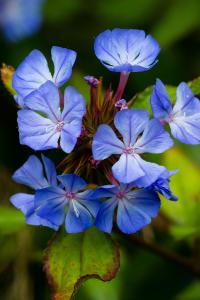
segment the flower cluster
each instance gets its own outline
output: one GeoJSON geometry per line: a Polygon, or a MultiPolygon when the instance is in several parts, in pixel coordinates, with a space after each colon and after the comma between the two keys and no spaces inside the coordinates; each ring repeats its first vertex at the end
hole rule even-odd
{"type": "Polygon", "coordinates": [[[47,61],[41,52],[34,49],[17,68],[13,77],[13,87],[17,93],[15,100],[19,108],[18,117],[19,140],[21,144],[26,145],[35,150],[43,150],[56,148],[64,156],[58,167],[63,175],[57,175],[54,163],[42,154],[41,161],[34,155],[30,156],[23,166],[14,173],[13,178],[16,182],[26,185],[34,189],[34,194],[16,194],[11,197],[12,204],[22,211],[28,224],[45,226],[58,230],[64,222],[67,233],[81,232],[93,225],[106,232],[112,232],[113,221],[122,232],[129,234],[138,231],[151,222],[152,218],[157,216],[160,206],[159,194],[173,201],[177,200],[170,190],[169,184],[170,178],[176,171],[169,171],[163,166],[147,161],[143,157],[143,153],[162,153],[173,146],[173,141],[169,133],[164,129],[164,125],[169,124],[173,136],[181,142],[189,144],[196,144],[200,142],[200,106],[199,99],[195,98],[187,84],[181,83],[177,89],[177,100],[173,108],[164,86],[161,81],[157,80],[150,99],[153,115],[151,120],[146,110],[131,108],[131,103],[122,98],[130,72],[136,72],[147,71],[156,64],[158,54],[160,50],[158,43],[149,35],[145,35],[144,31],[138,30],[115,29],[103,32],[96,38],[94,46],[95,53],[103,65],[111,71],[121,73],[118,87],[114,94],[109,87],[105,93],[102,89],[102,81],[90,75],[84,77],[90,88],[90,101],[86,106],[84,98],[76,89],[70,86],[66,87],[63,94],[61,88],[71,76],[76,57],[76,52],[72,50],[53,46],[51,52],[54,69],[54,75],[50,72],[47,61]]]}

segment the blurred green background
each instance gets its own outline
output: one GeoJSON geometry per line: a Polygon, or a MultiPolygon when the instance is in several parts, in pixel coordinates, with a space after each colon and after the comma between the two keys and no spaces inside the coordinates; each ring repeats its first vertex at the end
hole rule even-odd
{"type": "MultiPolygon", "coordinates": [[[[151,33],[160,43],[162,50],[159,56],[159,63],[149,72],[131,74],[126,91],[126,100],[130,99],[134,94],[155,83],[157,77],[161,79],[164,83],[176,86],[182,81],[188,81],[200,76],[200,0],[122,0],[46,0],[43,11],[43,24],[41,30],[33,36],[14,44],[7,42],[1,35],[0,62],[16,67],[32,49],[39,49],[50,59],[50,46],[55,45],[76,50],[78,54],[71,83],[88,97],[87,86],[82,77],[86,75],[103,76],[105,88],[111,81],[113,89],[117,86],[118,74],[110,72],[101,65],[94,55],[93,46],[94,39],[97,34],[106,29],[118,28],[131,28],[144,29],[147,33],[151,33]]],[[[0,218],[0,299],[9,300],[50,300],[50,292],[45,275],[41,268],[42,252],[52,234],[50,230],[25,226],[22,215],[11,208],[8,202],[9,196],[16,192],[21,191],[21,187],[11,182],[10,176],[27,158],[33,151],[24,146],[19,146],[16,118],[16,108],[12,98],[1,83],[0,87],[1,107],[0,130],[1,145],[0,150],[0,193],[1,197],[0,218]]],[[[121,269],[116,279],[109,283],[103,283],[96,280],[91,280],[83,284],[75,298],[79,300],[141,300],[145,299],[160,300],[200,300],[200,284],[197,277],[180,265],[171,262],[148,250],[137,246],[130,237],[116,235],[122,250],[122,264],[121,269]]],[[[144,233],[148,239],[154,238],[158,244],[167,249],[171,249],[186,256],[192,256],[193,244],[200,234],[200,205],[199,201],[200,189],[200,150],[199,146],[182,147],[177,144],[177,150],[171,152],[163,158],[167,166],[172,169],[180,166],[182,172],[173,183],[173,187],[178,196],[183,196],[178,205],[167,203],[163,210],[177,225],[172,226],[160,216],[153,226],[158,229],[147,228],[144,233]],[[183,212],[185,201],[187,202],[187,210],[183,212]],[[189,190],[186,188],[189,181],[189,190]]],[[[197,255],[197,263],[200,256],[197,255]]],[[[53,152],[49,151],[50,157],[53,152]]]]}

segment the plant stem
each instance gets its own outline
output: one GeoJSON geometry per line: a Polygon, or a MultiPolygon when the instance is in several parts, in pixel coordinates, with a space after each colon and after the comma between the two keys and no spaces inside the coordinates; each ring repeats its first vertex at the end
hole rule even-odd
{"type": "Polygon", "coordinates": [[[120,100],[123,94],[128,80],[129,74],[128,72],[121,72],[120,77],[120,78],[117,90],[113,98],[114,98],[115,102],[116,101],[120,100]]]}

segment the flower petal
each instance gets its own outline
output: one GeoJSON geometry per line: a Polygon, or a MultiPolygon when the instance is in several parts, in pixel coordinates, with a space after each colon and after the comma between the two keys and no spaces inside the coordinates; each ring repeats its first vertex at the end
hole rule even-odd
{"type": "Polygon", "coordinates": [[[39,226],[40,225],[52,228],[52,229],[56,230],[59,228],[56,225],[36,215],[35,210],[35,208],[34,195],[25,194],[21,193],[20,193],[13,195],[10,199],[11,203],[17,208],[21,210],[25,216],[27,225],[28,224],[31,225],[39,226]]]}
{"type": "Polygon", "coordinates": [[[151,222],[151,217],[155,217],[157,215],[160,205],[159,199],[155,193],[148,191],[142,190],[138,190],[131,193],[132,195],[132,199],[119,201],[117,213],[117,224],[121,231],[127,234],[131,234],[136,232],[151,222]]]}
{"type": "Polygon", "coordinates": [[[172,135],[177,139],[183,143],[186,144],[200,144],[200,113],[185,117],[176,117],[173,121],[169,123],[171,130],[172,135]]]}
{"type": "Polygon", "coordinates": [[[103,160],[107,158],[113,154],[120,154],[123,152],[124,144],[119,140],[114,132],[110,126],[103,124],[98,127],[97,131],[94,136],[92,147],[93,156],[95,160],[103,160]]]}
{"type": "Polygon", "coordinates": [[[105,185],[100,187],[99,187],[94,190],[92,195],[93,195],[94,198],[99,198],[99,199],[108,197],[112,197],[116,195],[115,194],[119,191],[119,186],[111,185],[105,185]]]}
{"type": "Polygon", "coordinates": [[[118,72],[136,72],[145,71],[152,67],[156,62],[156,58],[160,50],[158,43],[149,35],[145,39],[145,34],[143,30],[120,29],[115,29],[111,31],[107,30],[103,32],[98,35],[95,41],[94,48],[96,56],[98,57],[103,65],[111,71],[118,72]]]}
{"type": "Polygon", "coordinates": [[[157,164],[148,162],[144,160],[138,155],[137,154],[136,159],[140,170],[142,170],[145,175],[142,177],[138,178],[135,182],[138,187],[147,187],[149,186],[156,181],[161,174],[165,171],[165,169],[164,167],[157,164]]]}
{"type": "Polygon", "coordinates": [[[37,112],[41,112],[51,120],[56,123],[60,121],[61,117],[60,106],[60,101],[59,92],[57,88],[51,81],[48,81],[42,85],[38,90],[36,90],[27,96],[24,100],[26,107],[37,112]]]}
{"type": "Polygon", "coordinates": [[[52,59],[54,64],[54,73],[53,80],[57,87],[58,86],[59,87],[63,85],[71,76],[72,72],[72,68],[76,59],[77,54],[76,53],[75,51],[65,48],[57,47],[58,46],[53,46],[51,50],[52,59]]]}
{"type": "Polygon", "coordinates": [[[155,65],[156,61],[156,57],[157,57],[160,51],[160,47],[156,40],[150,35],[147,35],[144,41],[140,50],[140,52],[136,59],[135,59],[133,63],[136,67],[134,68],[133,66],[133,72],[138,72],[141,70],[136,66],[148,69],[155,65]]]}
{"type": "Polygon", "coordinates": [[[198,113],[200,113],[200,103],[199,99],[195,98],[193,92],[185,82],[181,82],[177,88],[176,95],[177,93],[177,99],[173,109],[173,113],[176,114],[180,113],[188,115],[192,115],[198,113]]]}
{"type": "Polygon", "coordinates": [[[41,155],[45,170],[49,185],[56,186],[57,184],[57,174],[56,170],[55,165],[52,161],[53,160],[51,160],[42,154],[43,155],[41,155]]]}
{"type": "Polygon", "coordinates": [[[173,142],[168,132],[165,131],[163,127],[158,120],[154,119],[149,121],[142,135],[137,141],[134,146],[136,153],[143,153],[147,152],[152,153],[161,153],[165,151],[173,146],[173,142]]]}
{"type": "Polygon", "coordinates": [[[106,201],[101,204],[100,208],[94,223],[95,226],[105,232],[110,233],[112,230],[113,225],[113,221],[114,211],[116,207],[118,202],[117,202],[116,198],[112,198],[106,201]]]}
{"type": "Polygon", "coordinates": [[[64,223],[66,199],[65,193],[66,192],[57,187],[46,187],[48,188],[41,189],[36,191],[35,198],[35,202],[36,214],[41,217],[46,219],[57,226],[59,226],[64,223]]]}
{"type": "Polygon", "coordinates": [[[133,155],[127,154],[122,154],[119,160],[113,165],[112,170],[112,171],[116,179],[120,182],[124,183],[128,183],[132,182],[145,175],[144,171],[143,171],[138,163],[137,158],[136,160],[137,155],[131,156],[133,155]]]}
{"type": "Polygon", "coordinates": [[[28,186],[36,190],[48,186],[48,183],[44,176],[43,167],[40,161],[35,155],[31,155],[25,163],[13,174],[12,179],[18,183],[20,183],[28,186]]]}
{"type": "Polygon", "coordinates": [[[46,59],[42,53],[38,50],[33,50],[18,67],[14,74],[13,79],[13,84],[12,82],[13,87],[17,92],[17,93],[23,97],[25,97],[38,88],[47,81],[50,80],[52,81],[52,77],[50,72],[49,71],[48,65],[46,59]]]}
{"type": "Polygon", "coordinates": [[[58,147],[58,140],[60,136],[60,132],[57,132],[55,128],[55,124],[50,120],[46,118],[43,117],[37,113],[30,110],[20,110],[18,113],[18,123],[20,139],[20,143],[28,146],[35,150],[44,150],[58,147]]]}
{"type": "Polygon", "coordinates": [[[77,192],[85,187],[86,187],[87,184],[86,183],[82,178],[75,174],[63,174],[65,175],[61,175],[57,176],[57,177],[61,183],[62,183],[68,193],[69,192],[75,193],[77,192]]]}
{"type": "Polygon", "coordinates": [[[85,100],[83,96],[74,88],[70,86],[69,86],[65,89],[64,96],[64,108],[62,114],[62,120],[69,123],[75,119],[82,119],[82,118],[86,111],[85,102],[85,100]]]}
{"type": "Polygon", "coordinates": [[[171,191],[169,186],[170,176],[176,173],[177,171],[178,170],[171,171],[165,170],[158,178],[149,188],[155,191],[160,193],[161,194],[166,198],[170,200],[175,201],[177,200],[177,198],[171,191]]]}
{"type": "Polygon", "coordinates": [[[68,233],[76,233],[81,232],[92,226],[92,217],[88,210],[82,205],[79,202],[75,201],[74,200],[74,204],[70,203],[70,204],[67,216],[66,217],[65,224],[65,228],[68,233]],[[72,205],[75,205],[76,209],[76,211],[74,210],[74,206],[72,205]]]}
{"type": "Polygon", "coordinates": [[[157,79],[156,81],[156,85],[154,86],[153,91],[150,98],[152,111],[153,112],[153,116],[158,119],[167,119],[172,110],[172,106],[167,92],[165,87],[161,80],[157,79]]]}
{"type": "Polygon", "coordinates": [[[136,109],[127,109],[116,113],[114,120],[115,127],[116,127],[122,136],[123,138],[124,144],[127,146],[134,144],[138,136],[144,129],[149,119],[148,116],[148,112],[144,110],[136,109]]]}

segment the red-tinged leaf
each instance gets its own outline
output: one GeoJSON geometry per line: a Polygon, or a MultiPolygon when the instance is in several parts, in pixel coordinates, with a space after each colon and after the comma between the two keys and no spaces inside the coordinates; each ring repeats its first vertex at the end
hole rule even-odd
{"type": "Polygon", "coordinates": [[[66,232],[62,231],[57,234],[50,244],[45,253],[44,266],[45,271],[46,271],[50,286],[52,287],[53,293],[52,300],[68,300],[72,299],[81,283],[86,280],[92,278],[96,278],[105,281],[109,281],[114,278],[119,269],[120,260],[118,247],[108,234],[105,234],[94,227],[82,233],[74,234],[67,234],[66,232]]]}

